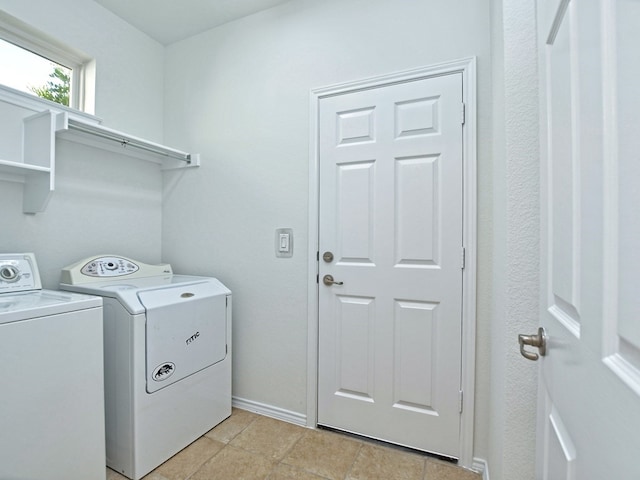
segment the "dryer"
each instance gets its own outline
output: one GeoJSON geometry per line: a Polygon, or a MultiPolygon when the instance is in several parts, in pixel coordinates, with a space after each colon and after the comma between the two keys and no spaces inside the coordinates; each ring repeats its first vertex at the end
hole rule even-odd
{"type": "Polygon", "coordinates": [[[102,299],[80,294],[42,289],[35,256],[31,253],[0,254],[0,478],[40,480],[106,479],[105,456],[102,299]]]}
{"type": "Polygon", "coordinates": [[[101,296],[104,304],[105,397],[106,419],[106,448],[107,466],[134,480],[139,479],[231,415],[231,291],[215,278],[173,274],[170,264],[150,265],[124,257],[112,255],[101,255],[83,260],[62,270],[60,289],[101,296]]]}

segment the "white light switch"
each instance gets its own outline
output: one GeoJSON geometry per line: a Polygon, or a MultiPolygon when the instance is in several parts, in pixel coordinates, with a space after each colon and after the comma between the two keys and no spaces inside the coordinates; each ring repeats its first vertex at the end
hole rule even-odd
{"type": "Polygon", "coordinates": [[[282,252],[288,252],[289,248],[289,234],[287,233],[280,233],[279,236],[280,241],[279,246],[279,251],[282,252]]]}
{"type": "Polygon", "coordinates": [[[288,228],[282,228],[276,230],[276,257],[291,257],[293,253],[293,233],[292,229],[288,228]]]}

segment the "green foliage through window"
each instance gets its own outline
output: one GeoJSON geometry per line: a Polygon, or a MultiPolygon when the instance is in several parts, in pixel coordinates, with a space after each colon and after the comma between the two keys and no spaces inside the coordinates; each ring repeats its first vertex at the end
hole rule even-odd
{"type": "Polygon", "coordinates": [[[51,79],[43,86],[38,87],[28,86],[29,90],[40,97],[69,107],[69,102],[70,84],[71,78],[69,74],[65,72],[65,69],[58,67],[54,67],[54,71],[49,76],[51,79]]]}

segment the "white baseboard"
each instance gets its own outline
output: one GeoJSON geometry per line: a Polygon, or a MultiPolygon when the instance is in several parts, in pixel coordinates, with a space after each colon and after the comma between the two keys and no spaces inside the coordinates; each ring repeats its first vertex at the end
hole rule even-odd
{"type": "Polygon", "coordinates": [[[306,427],[306,415],[270,405],[237,397],[232,397],[232,406],[241,409],[253,412],[280,420],[306,427]]]}
{"type": "Polygon", "coordinates": [[[490,480],[489,477],[489,470],[487,461],[483,459],[479,458],[474,458],[473,460],[472,469],[477,471],[482,474],[482,479],[485,480],[490,480]]]}

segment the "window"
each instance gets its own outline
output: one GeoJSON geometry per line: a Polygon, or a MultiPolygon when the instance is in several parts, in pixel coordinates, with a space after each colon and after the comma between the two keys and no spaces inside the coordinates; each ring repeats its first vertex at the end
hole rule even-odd
{"type": "Polygon", "coordinates": [[[0,78],[0,84],[56,102],[66,106],[94,114],[93,89],[95,84],[94,63],[89,57],[36,30],[23,22],[0,11],[0,78]]]}
{"type": "Polygon", "coordinates": [[[36,94],[38,96],[70,107],[69,103],[71,80],[74,73],[72,69],[57,63],[6,41],[0,39],[0,57],[3,67],[0,71],[0,83],[24,92],[36,94]]]}

